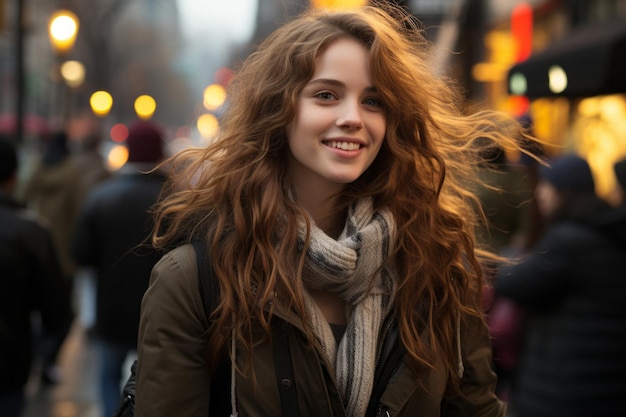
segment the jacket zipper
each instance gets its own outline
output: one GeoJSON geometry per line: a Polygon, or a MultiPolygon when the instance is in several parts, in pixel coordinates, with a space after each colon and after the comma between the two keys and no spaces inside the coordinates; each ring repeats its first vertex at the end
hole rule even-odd
{"type": "Polygon", "coordinates": [[[397,339],[397,331],[394,339],[389,341],[395,321],[390,315],[384,323],[375,365],[375,384],[372,391],[372,396],[370,399],[370,403],[367,408],[366,416],[377,417],[386,417],[390,415],[386,406],[378,403],[382,394],[382,384],[386,385],[397,368],[402,356],[397,339]],[[388,361],[390,359],[395,359],[391,365],[388,361]],[[377,402],[374,405],[373,401],[377,402]]]}
{"type": "Polygon", "coordinates": [[[383,405],[381,405],[378,409],[378,411],[376,417],[391,417],[391,416],[387,407],[383,405]]]}

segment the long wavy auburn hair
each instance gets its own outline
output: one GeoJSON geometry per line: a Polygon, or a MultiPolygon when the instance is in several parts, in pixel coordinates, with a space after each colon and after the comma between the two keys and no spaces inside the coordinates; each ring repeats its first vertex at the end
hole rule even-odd
{"type": "MultiPolygon", "coordinates": [[[[184,150],[171,159],[173,177],[164,198],[156,208],[156,226],[152,241],[155,246],[166,250],[192,239],[206,239],[221,292],[221,302],[211,318],[213,328],[211,346],[226,347],[231,330],[235,333],[238,346],[250,349],[258,340],[259,329],[269,336],[272,317],[277,308],[299,316],[311,344],[315,339],[305,311],[301,274],[308,238],[303,249],[298,243],[298,222],[308,217],[293,199],[287,164],[288,149],[286,127],[293,121],[300,92],[314,74],[316,58],[334,41],[349,37],[369,49],[371,76],[387,110],[386,136],[379,154],[368,170],[342,192],[340,212],[356,199],[372,197],[376,207],[387,206],[397,221],[396,249],[389,261],[396,262],[399,273],[394,308],[402,343],[417,374],[431,368],[442,351],[452,388],[456,387],[457,352],[455,342],[458,319],[481,318],[481,252],[475,248],[473,230],[480,215],[475,197],[462,185],[474,172],[481,149],[473,144],[486,138],[505,147],[516,146],[522,132],[515,120],[494,112],[482,111],[467,115],[460,110],[461,100],[451,82],[434,74],[429,62],[431,46],[414,20],[400,8],[367,6],[355,11],[311,10],[275,31],[246,59],[229,87],[227,107],[218,139],[205,148],[184,150]],[[419,338],[426,331],[427,339],[419,338]]],[[[215,363],[220,349],[210,358],[215,363]]]]}

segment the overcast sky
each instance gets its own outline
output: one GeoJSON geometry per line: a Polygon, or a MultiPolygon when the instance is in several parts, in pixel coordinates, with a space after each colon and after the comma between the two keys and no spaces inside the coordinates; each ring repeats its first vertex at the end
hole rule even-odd
{"type": "Polygon", "coordinates": [[[257,0],[178,0],[181,24],[186,41],[184,50],[180,50],[181,56],[179,62],[183,67],[189,81],[198,95],[209,84],[215,82],[214,73],[220,66],[229,66],[230,50],[250,40],[254,30],[257,6],[257,0]]]}
{"type": "Polygon", "coordinates": [[[202,37],[208,40],[222,39],[238,43],[249,39],[254,28],[254,19],[256,15],[257,0],[178,0],[181,18],[186,36],[195,39],[202,37]]]}

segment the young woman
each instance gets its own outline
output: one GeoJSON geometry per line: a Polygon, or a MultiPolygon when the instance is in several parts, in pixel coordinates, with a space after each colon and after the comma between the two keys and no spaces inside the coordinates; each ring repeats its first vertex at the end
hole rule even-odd
{"type": "Polygon", "coordinates": [[[474,155],[482,151],[472,141],[487,138],[509,147],[521,130],[495,113],[462,115],[449,81],[438,78],[429,67],[429,45],[412,20],[397,9],[363,8],[353,12],[310,11],[275,32],[248,58],[230,86],[228,108],[218,140],[206,148],[183,151],[173,160],[173,191],[157,208],[158,225],[152,243],[169,251],[154,269],[143,303],[139,339],[136,416],[195,416],[218,415],[213,408],[218,388],[224,391],[231,415],[256,416],[292,415],[280,397],[289,391],[291,404],[299,416],[435,416],[444,415],[503,416],[506,408],[494,395],[495,376],[492,372],[490,342],[481,311],[481,273],[474,243],[475,211],[472,197],[461,184],[475,165],[474,155]],[[210,318],[205,317],[197,275],[192,239],[205,241],[212,270],[219,284],[220,301],[210,318]],[[290,372],[276,382],[286,359],[290,372]],[[215,371],[227,359],[226,377],[215,371]],[[502,124],[517,130],[503,133],[502,124]],[[272,352],[278,348],[290,355],[272,352]]]}

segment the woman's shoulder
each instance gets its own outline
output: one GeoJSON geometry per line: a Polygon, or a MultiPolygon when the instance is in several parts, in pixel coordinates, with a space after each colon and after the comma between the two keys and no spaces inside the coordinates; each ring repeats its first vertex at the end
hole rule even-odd
{"type": "Polygon", "coordinates": [[[149,290],[154,289],[154,287],[161,288],[170,293],[193,295],[198,295],[198,283],[197,276],[198,274],[195,251],[191,244],[184,244],[173,249],[165,253],[153,268],[150,280],[150,286],[149,290]]]}
{"type": "Polygon", "coordinates": [[[150,284],[142,302],[143,314],[164,314],[164,319],[168,317],[195,316],[206,326],[206,319],[198,282],[198,274],[195,251],[192,245],[186,244],[166,252],[153,268],[150,279],[150,284]]]}
{"type": "Polygon", "coordinates": [[[190,244],[183,244],[165,252],[159,261],[155,266],[155,269],[167,269],[180,270],[180,272],[195,272],[188,270],[196,264],[195,252],[193,246],[190,244]]]}

